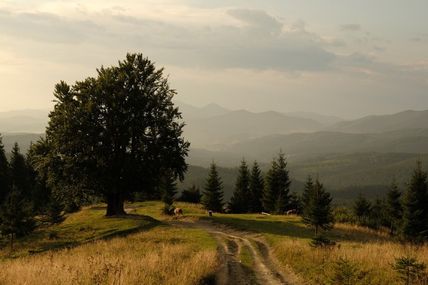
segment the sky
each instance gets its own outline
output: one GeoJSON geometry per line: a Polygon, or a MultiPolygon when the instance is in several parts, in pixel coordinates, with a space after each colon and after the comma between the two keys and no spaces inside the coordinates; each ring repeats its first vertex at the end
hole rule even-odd
{"type": "Polygon", "coordinates": [[[8,1],[0,0],[0,111],[23,109],[51,109],[54,85],[62,79],[70,84],[96,74],[96,69],[103,65],[109,66],[124,58],[127,52],[140,52],[155,62],[157,67],[164,67],[172,86],[178,92],[177,100],[197,106],[216,103],[228,108],[258,111],[274,110],[282,112],[306,111],[352,118],[373,114],[392,113],[409,109],[422,110],[428,107],[428,0],[362,0],[354,1],[332,0],[233,0],[223,1],[201,0],[141,0],[137,1],[87,0],[24,0],[8,1]]]}

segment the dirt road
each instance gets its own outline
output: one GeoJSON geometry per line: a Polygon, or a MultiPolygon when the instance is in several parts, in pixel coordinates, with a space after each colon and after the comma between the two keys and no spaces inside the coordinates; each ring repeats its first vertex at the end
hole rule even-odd
{"type": "Polygon", "coordinates": [[[231,284],[236,285],[270,284],[274,285],[285,284],[294,284],[292,276],[285,276],[278,268],[273,260],[268,246],[260,237],[255,234],[236,230],[206,221],[197,220],[197,221],[179,221],[172,221],[172,225],[183,227],[200,228],[205,230],[211,234],[218,242],[218,249],[221,265],[216,276],[216,284],[221,285],[231,284]]]}

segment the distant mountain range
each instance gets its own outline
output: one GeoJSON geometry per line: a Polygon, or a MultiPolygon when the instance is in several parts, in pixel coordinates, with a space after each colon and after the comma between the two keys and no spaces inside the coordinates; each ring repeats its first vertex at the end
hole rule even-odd
{"type": "Polygon", "coordinates": [[[415,111],[410,110],[390,115],[377,115],[364,117],[356,120],[339,122],[326,129],[332,131],[354,133],[380,133],[398,130],[407,129],[428,128],[428,110],[422,111],[415,111]]]}
{"type": "Polygon", "coordinates": [[[0,133],[41,133],[45,130],[48,120],[48,115],[49,111],[45,110],[16,110],[18,111],[0,112],[0,133]]]}
{"type": "MultiPolygon", "coordinates": [[[[428,168],[428,111],[406,111],[395,114],[370,116],[355,120],[346,121],[336,117],[303,112],[285,113],[270,111],[257,113],[244,110],[230,110],[215,104],[199,107],[178,103],[186,124],[184,135],[191,143],[191,149],[187,161],[190,165],[185,181],[179,187],[185,187],[195,184],[203,187],[208,165],[214,160],[219,166],[220,173],[224,179],[225,193],[226,198],[231,197],[237,166],[244,156],[250,163],[254,160],[258,160],[265,171],[274,156],[281,150],[287,155],[291,174],[294,180],[293,189],[299,192],[308,174],[319,175],[327,187],[334,192],[335,197],[345,200],[356,196],[360,192],[373,196],[383,194],[394,177],[403,185],[408,179],[416,160],[421,160],[428,168]]],[[[14,142],[18,142],[24,152],[28,149],[30,143],[38,140],[44,131],[48,120],[48,111],[40,110],[25,110],[0,113],[0,130],[6,150],[10,151],[14,142]]]]}

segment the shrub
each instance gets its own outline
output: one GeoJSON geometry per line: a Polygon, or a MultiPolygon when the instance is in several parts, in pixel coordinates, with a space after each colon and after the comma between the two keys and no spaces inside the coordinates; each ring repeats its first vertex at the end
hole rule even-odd
{"type": "Polygon", "coordinates": [[[331,284],[338,285],[348,285],[367,284],[368,280],[366,280],[367,272],[362,270],[355,264],[345,258],[340,257],[335,263],[333,268],[334,270],[333,276],[330,279],[331,284]]]}
{"type": "Polygon", "coordinates": [[[417,258],[409,257],[400,257],[395,260],[395,264],[393,266],[394,270],[395,270],[406,285],[415,284],[427,284],[423,281],[428,281],[427,279],[426,264],[422,262],[418,262],[417,258]]]}

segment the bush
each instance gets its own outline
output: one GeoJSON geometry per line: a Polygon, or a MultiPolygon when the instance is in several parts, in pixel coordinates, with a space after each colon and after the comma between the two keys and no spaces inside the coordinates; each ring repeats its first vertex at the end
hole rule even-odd
{"type": "Polygon", "coordinates": [[[393,266],[394,270],[395,270],[406,285],[415,284],[426,284],[427,279],[426,264],[422,262],[418,262],[416,258],[410,257],[400,257],[395,260],[395,264],[393,266]]]}
{"type": "Polygon", "coordinates": [[[336,222],[341,223],[356,223],[356,219],[352,212],[349,208],[345,207],[341,206],[343,207],[335,207],[333,211],[334,219],[336,222]]]}
{"type": "Polygon", "coordinates": [[[200,203],[201,199],[201,196],[200,189],[194,185],[188,189],[183,190],[183,191],[179,199],[178,200],[183,202],[196,203],[200,203]]]}
{"type": "Polygon", "coordinates": [[[367,272],[360,269],[357,265],[346,259],[341,257],[335,262],[333,267],[334,271],[333,275],[330,279],[331,285],[348,285],[367,284],[371,284],[366,279],[367,272]]]}
{"type": "Polygon", "coordinates": [[[336,245],[336,242],[331,240],[326,237],[322,236],[317,236],[311,239],[310,245],[313,247],[320,248],[325,248],[332,247],[336,245]]]}

